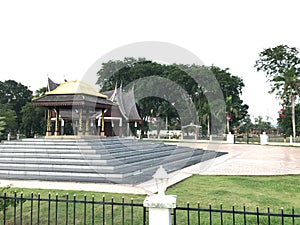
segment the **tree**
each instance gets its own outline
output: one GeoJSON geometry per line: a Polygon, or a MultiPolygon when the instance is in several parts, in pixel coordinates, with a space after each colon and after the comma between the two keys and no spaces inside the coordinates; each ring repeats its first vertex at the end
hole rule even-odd
{"type": "Polygon", "coordinates": [[[248,145],[249,142],[249,135],[251,128],[255,127],[254,126],[251,120],[250,115],[248,115],[243,118],[239,127],[238,130],[239,133],[246,133],[246,141],[248,145]]]}
{"type": "Polygon", "coordinates": [[[7,80],[3,82],[0,81],[0,103],[3,104],[7,104],[11,105],[11,109],[16,112],[17,118],[17,122],[19,126],[21,122],[21,109],[26,103],[31,101],[32,95],[32,91],[28,89],[28,87],[16,82],[17,81],[11,80],[7,80]]]}
{"type": "Polygon", "coordinates": [[[102,87],[102,91],[113,90],[116,84],[126,86],[132,84],[140,84],[135,86],[135,96],[140,101],[136,104],[140,114],[144,121],[143,128],[147,129],[144,125],[147,124],[147,119],[151,116],[161,116],[164,120],[168,117],[168,124],[171,120],[175,124],[183,126],[187,125],[191,123],[203,126],[209,135],[211,131],[215,133],[225,132],[221,125],[226,117],[223,105],[225,100],[220,98],[221,91],[217,92],[221,87],[224,96],[231,99],[226,106],[228,113],[233,114],[231,122],[232,126],[237,126],[239,122],[247,113],[248,106],[243,103],[239,96],[242,92],[243,82],[241,78],[231,75],[227,69],[223,70],[214,66],[210,67],[195,65],[187,65],[179,64],[167,65],[161,64],[144,59],[125,58],[123,61],[111,61],[102,64],[102,68],[98,72],[98,79],[97,83],[102,87]],[[144,92],[151,91],[151,96],[144,96],[144,92]],[[213,127],[209,125],[213,120],[218,121],[213,127]],[[197,83],[195,78],[200,79],[203,83],[197,83]],[[143,79],[148,82],[138,83],[143,79]],[[214,96],[208,99],[207,95],[214,96]],[[158,84],[162,87],[158,89],[158,84]],[[164,83],[165,79],[169,81],[164,83]],[[216,80],[215,83],[210,81],[216,80]]]}
{"type": "Polygon", "coordinates": [[[47,87],[41,87],[43,88],[39,88],[39,89],[35,91],[34,96],[34,97],[38,98],[39,97],[44,96],[47,91],[47,87]]]}
{"type": "Polygon", "coordinates": [[[2,135],[2,138],[6,137],[6,136],[10,131],[12,134],[16,133],[18,126],[16,119],[17,118],[16,113],[15,111],[11,109],[12,107],[11,105],[7,103],[8,104],[0,104],[0,117],[2,117],[5,125],[4,126],[4,131],[2,135]]]}
{"type": "MultiPolygon", "coordinates": [[[[289,136],[293,134],[292,128],[290,125],[292,122],[292,115],[291,108],[285,108],[285,109],[281,111],[278,119],[277,120],[278,125],[278,129],[280,133],[286,134],[286,136],[289,136]]],[[[295,107],[295,119],[296,121],[300,121],[300,104],[296,104],[295,107]]],[[[297,123],[296,130],[296,134],[300,135],[300,123],[297,123]]]]}
{"type": "Polygon", "coordinates": [[[277,96],[283,100],[285,106],[290,106],[292,114],[292,125],[293,137],[295,140],[296,134],[295,105],[295,100],[300,94],[300,89],[299,91],[300,83],[299,77],[300,75],[300,63],[299,52],[296,48],[285,45],[280,45],[273,48],[264,49],[259,55],[259,59],[256,61],[255,66],[257,69],[257,71],[262,71],[266,73],[266,76],[271,85],[270,93],[276,92],[277,96]]]}
{"type": "Polygon", "coordinates": [[[242,93],[242,89],[244,85],[242,78],[235,76],[230,73],[228,68],[226,69],[222,69],[218,67],[214,66],[211,66],[210,68],[216,77],[223,93],[226,105],[227,128],[227,132],[229,132],[233,127],[237,127],[239,126],[241,121],[247,116],[248,112],[248,105],[244,104],[242,100],[241,101],[240,96],[242,93]],[[231,124],[231,129],[230,127],[231,124]]]}
{"type": "Polygon", "coordinates": [[[23,133],[28,137],[33,137],[35,133],[36,134],[44,134],[45,132],[45,125],[46,123],[45,118],[45,114],[44,109],[37,107],[33,106],[31,102],[30,102],[23,106],[21,111],[22,115],[22,122],[21,126],[22,132],[23,133]]]}
{"type": "MultiPolygon", "coordinates": [[[[2,199],[4,198],[0,199],[0,213],[5,211],[9,208],[14,206],[15,207],[22,202],[23,203],[27,200],[21,200],[23,201],[12,198],[10,198],[2,199]]],[[[11,189],[11,186],[8,186],[4,187],[0,187],[0,195],[3,196],[4,196],[4,194],[12,195],[16,192],[11,189]]]]}
{"type": "MultiPolygon", "coordinates": [[[[183,90],[187,92],[187,95],[191,95],[193,89],[192,86],[196,86],[196,82],[183,71],[174,65],[164,65],[154,62],[148,61],[144,59],[125,58],[124,61],[111,61],[102,64],[102,68],[98,72],[99,77],[97,83],[102,87],[102,91],[113,90],[116,84],[125,88],[132,88],[133,84],[135,87],[135,97],[140,100],[137,104],[138,111],[143,120],[143,124],[142,128],[146,130],[142,131],[143,132],[147,130],[147,121],[150,116],[161,117],[165,120],[173,121],[178,120],[178,112],[174,111],[175,107],[177,111],[181,104],[177,104],[179,99],[183,103],[187,103],[191,97],[185,95],[185,93],[179,93],[178,86],[180,86],[183,90]],[[163,101],[166,95],[171,96],[167,101],[163,101]],[[151,110],[152,110],[153,115],[149,115],[151,110]],[[173,82],[166,82],[166,80],[171,81],[173,82]],[[162,82],[165,85],[162,87],[162,82]],[[161,88],[158,88],[159,83],[161,88]],[[174,110],[165,110],[167,109],[172,109],[174,110]],[[149,94],[148,96],[144,94],[149,94]]],[[[180,110],[188,110],[188,107],[182,108],[180,110]]],[[[187,118],[181,117],[181,121],[187,118]]],[[[181,114],[188,115],[187,113],[183,113],[181,114]]]]}
{"type": "Polygon", "coordinates": [[[262,116],[257,116],[259,117],[254,118],[254,128],[259,131],[260,134],[264,132],[270,133],[270,131],[272,128],[272,126],[270,122],[269,121],[265,121],[262,116]]]}

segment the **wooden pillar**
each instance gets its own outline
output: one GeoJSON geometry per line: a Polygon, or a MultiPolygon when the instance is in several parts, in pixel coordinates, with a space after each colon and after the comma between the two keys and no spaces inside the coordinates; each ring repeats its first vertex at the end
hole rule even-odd
{"type": "Polygon", "coordinates": [[[79,110],[79,118],[78,131],[78,135],[81,136],[82,135],[83,121],[83,110],[81,107],[79,110]]]}
{"type": "Polygon", "coordinates": [[[47,117],[46,132],[46,136],[51,136],[51,109],[48,109],[47,112],[47,117]]]}
{"type": "Polygon", "coordinates": [[[131,136],[130,129],[130,125],[129,121],[126,121],[127,128],[127,132],[126,136],[131,136]]]}
{"type": "Polygon", "coordinates": [[[58,136],[59,134],[59,108],[56,108],[56,112],[55,125],[55,136],[58,136]]]}
{"type": "Polygon", "coordinates": [[[105,126],[104,119],[104,109],[102,109],[101,122],[101,136],[104,137],[105,135],[105,129],[104,124],[105,126]]]}
{"type": "Polygon", "coordinates": [[[61,118],[61,127],[60,131],[61,135],[64,135],[64,129],[65,123],[64,125],[65,121],[61,118]]]}
{"type": "Polygon", "coordinates": [[[86,124],[85,129],[85,135],[89,135],[89,128],[90,122],[89,113],[89,109],[86,109],[86,117],[85,126],[86,124]]]}

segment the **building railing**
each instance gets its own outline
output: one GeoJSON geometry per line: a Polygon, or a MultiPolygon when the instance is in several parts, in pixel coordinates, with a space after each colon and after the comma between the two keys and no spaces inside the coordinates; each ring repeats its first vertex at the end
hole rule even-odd
{"type": "MultiPolygon", "coordinates": [[[[148,213],[148,209],[141,204],[135,203],[131,198],[131,202],[125,202],[124,198],[119,202],[115,202],[114,198],[108,200],[103,196],[100,201],[93,196],[89,200],[85,195],[82,199],[78,199],[76,195],[72,196],[66,195],[59,197],[58,195],[52,196],[49,194],[47,198],[43,198],[39,195],[31,194],[28,198],[22,194],[18,197],[16,193],[11,196],[4,195],[0,197],[0,224],[6,225],[15,224],[39,224],[43,225],[48,224],[98,224],[102,225],[106,224],[125,225],[144,225],[149,224],[148,213]]],[[[268,224],[280,225],[289,224],[293,225],[300,224],[300,214],[296,214],[294,209],[286,213],[284,209],[280,209],[277,213],[273,212],[268,208],[264,211],[258,207],[253,211],[248,211],[245,206],[238,208],[234,206],[230,209],[223,209],[223,204],[218,208],[214,208],[210,205],[209,207],[202,207],[199,202],[194,208],[188,203],[185,207],[178,206],[172,210],[172,220],[174,225],[178,224],[197,225],[207,224],[212,225],[216,224],[221,225],[236,224],[251,225],[255,224],[259,225],[268,224]]]]}

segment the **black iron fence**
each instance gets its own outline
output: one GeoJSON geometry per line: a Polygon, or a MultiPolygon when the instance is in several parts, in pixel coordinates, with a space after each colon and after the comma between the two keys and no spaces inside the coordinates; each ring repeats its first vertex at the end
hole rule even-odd
{"type": "Polygon", "coordinates": [[[197,225],[209,224],[210,225],[247,225],[247,224],[251,225],[255,224],[260,225],[280,225],[288,224],[293,225],[300,224],[300,214],[295,214],[295,210],[293,208],[290,213],[285,213],[282,207],[279,212],[276,213],[271,211],[268,206],[267,211],[263,212],[257,206],[255,211],[247,211],[244,205],[241,210],[237,210],[233,205],[231,210],[223,209],[222,203],[218,209],[214,208],[210,205],[208,209],[200,206],[200,202],[196,207],[190,207],[189,203],[184,207],[176,207],[173,211],[173,217],[174,225],[178,224],[197,225]]]}
{"type": "Polygon", "coordinates": [[[123,197],[121,202],[115,202],[113,198],[108,200],[104,197],[99,201],[92,196],[90,201],[85,196],[81,199],[77,199],[76,195],[72,196],[66,195],[62,197],[55,196],[53,199],[50,193],[47,198],[41,198],[39,193],[36,197],[32,193],[28,198],[22,195],[7,196],[5,193],[4,196],[0,196],[0,209],[8,208],[0,213],[1,222],[3,225],[20,224],[40,225],[53,224],[57,225],[70,224],[98,224],[102,225],[106,224],[125,225],[135,225],[143,225],[147,224],[147,209],[143,207],[143,204],[135,204],[131,198],[131,202],[125,202],[123,197]],[[11,207],[7,207],[9,203],[11,207]]]}
{"type": "MultiPolygon", "coordinates": [[[[148,209],[141,204],[134,203],[132,199],[130,202],[125,202],[123,197],[121,202],[115,202],[113,198],[108,200],[103,196],[101,200],[96,200],[93,195],[89,201],[85,196],[81,199],[77,199],[76,195],[72,196],[66,195],[60,198],[57,194],[53,198],[50,193],[47,198],[41,198],[41,196],[32,194],[28,197],[20,195],[7,196],[5,193],[4,196],[0,196],[0,224],[6,225],[17,224],[42,224],[40,225],[51,224],[96,224],[105,225],[109,224],[124,225],[144,225],[149,224],[148,217],[148,209]]],[[[268,224],[279,225],[289,224],[293,225],[300,224],[300,214],[296,214],[293,208],[289,212],[285,212],[283,208],[276,212],[271,212],[270,207],[264,211],[257,208],[253,211],[248,211],[244,205],[241,209],[234,206],[229,210],[224,208],[221,204],[219,208],[213,208],[210,204],[209,208],[200,206],[200,202],[192,208],[189,203],[184,207],[177,207],[172,211],[173,221],[173,225],[207,225],[205,224],[214,225],[241,225],[251,225],[255,224],[260,225],[268,224]]]]}

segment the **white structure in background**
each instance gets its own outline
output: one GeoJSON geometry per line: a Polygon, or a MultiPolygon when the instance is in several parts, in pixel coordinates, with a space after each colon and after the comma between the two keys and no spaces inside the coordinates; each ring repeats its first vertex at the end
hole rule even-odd
{"type": "MultiPolygon", "coordinates": [[[[188,129],[189,128],[195,129],[194,130],[194,140],[197,140],[199,135],[199,129],[203,128],[201,127],[203,126],[197,125],[192,122],[192,123],[189,124],[185,126],[182,126],[182,129],[188,129]]],[[[182,131],[182,137],[184,133],[183,130],[182,131]]]]}
{"type": "Polygon", "coordinates": [[[267,132],[262,132],[264,133],[260,135],[260,144],[262,145],[264,145],[268,144],[268,140],[269,138],[267,134],[265,133],[267,132]]]}
{"type": "Polygon", "coordinates": [[[227,139],[227,143],[234,144],[234,135],[230,132],[229,132],[226,137],[227,139]]]}

